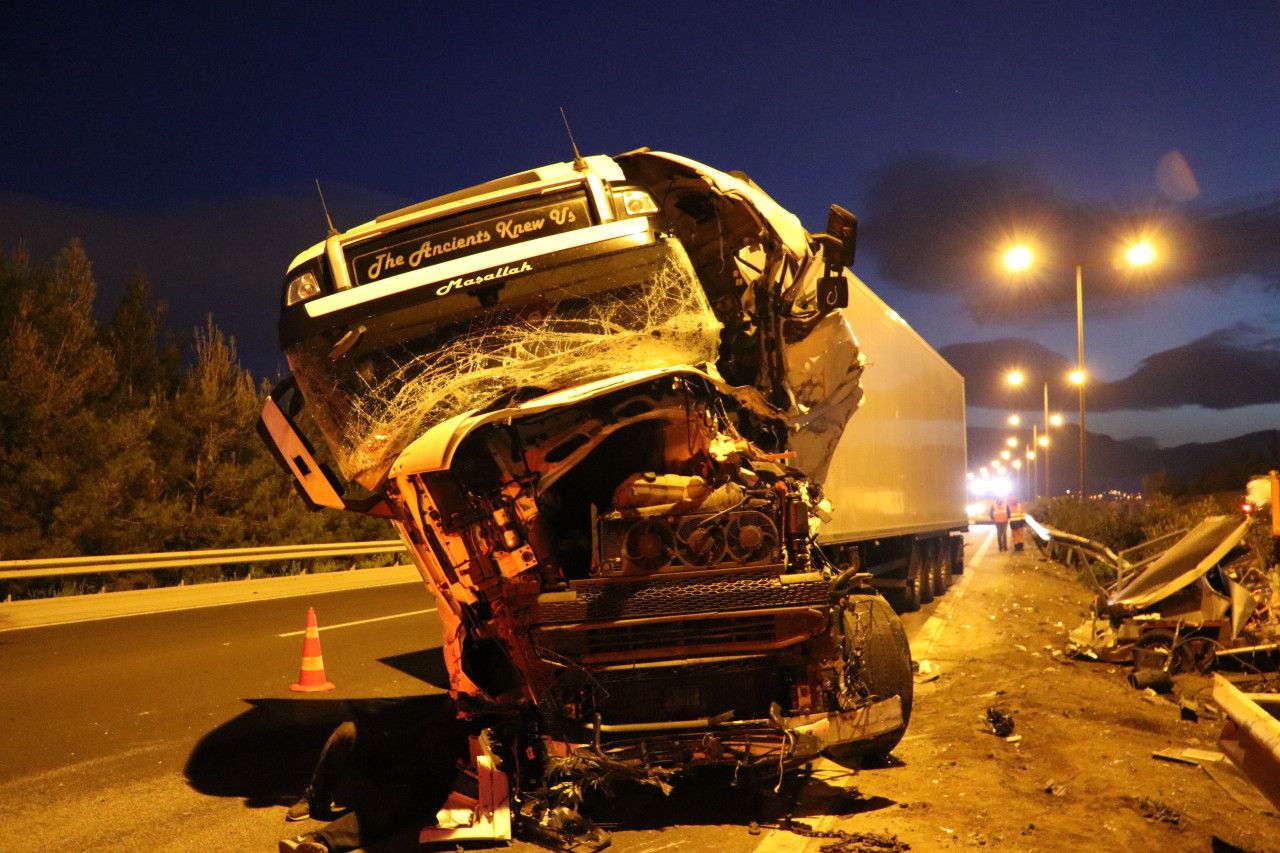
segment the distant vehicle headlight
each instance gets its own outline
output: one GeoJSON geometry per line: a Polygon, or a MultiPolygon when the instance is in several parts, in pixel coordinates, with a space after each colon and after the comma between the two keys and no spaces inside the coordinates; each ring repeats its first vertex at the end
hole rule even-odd
{"type": "Polygon", "coordinates": [[[291,306],[318,295],[321,291],[319,283],[313,272],[307,271],[290,280],[286,292],[286,305],[291,306]]]}
{"type": "Polygon", "coordinates": [[[619,216],[631,217],[658,213],[658,208],[655,202],[648,192],[641,190],[624,190],[613,194],[619,208],[619,216]]]}

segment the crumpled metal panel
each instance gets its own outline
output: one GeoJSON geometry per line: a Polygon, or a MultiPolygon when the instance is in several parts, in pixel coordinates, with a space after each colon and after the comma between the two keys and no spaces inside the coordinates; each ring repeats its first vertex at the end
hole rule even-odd
{"type": "Polygon", "coordinates": [[[1113,594],[1108,603],[1113,606],[1140,608],[1151,606],[1182,589],[1207,573],[1230,551],[1243,540],[1248,527],[1248,521],[1234,516],[1210,516],[1200,523],[1117,593],[1113,594]]]}

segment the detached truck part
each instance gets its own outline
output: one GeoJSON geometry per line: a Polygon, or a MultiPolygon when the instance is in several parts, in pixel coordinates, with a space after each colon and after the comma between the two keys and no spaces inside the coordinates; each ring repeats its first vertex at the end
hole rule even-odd
{"type": "MultiPolygon", "coordinates": [[[[286,275],[280,334],[293,375],[266,402],[260,430],[311,506],[358,510],[392,519],[438,604],[452,697],[477,727],[471,788],[510,791],[516,828],[547,842],[565,834],[563,783],[622,773],[645,782],[699,764],[733,764],[745,772],[795,766],[825,751],[849,757],[887,755],[906,731],[912,696],[910,652],[898,617],[871,585],[883,582],[904,606],[923,596],[922,570],[948,578],[957,553],[951,534],[965,526],[963,392],[959,377],[847,269],[853,258],[856,220],[834,205],[826,233],[812,235],[745,176],[645,149],[547,166],[430,200],[331,236],[295,258],[286,275]],[[294,421],[304,399],[341,474],[322,465],[294,421]],[[866,328],[865,360],[853,335],[866,328]]],[[[459,793],[423,839],[499,837],[507,824],[497,807],[459,793]]]]}

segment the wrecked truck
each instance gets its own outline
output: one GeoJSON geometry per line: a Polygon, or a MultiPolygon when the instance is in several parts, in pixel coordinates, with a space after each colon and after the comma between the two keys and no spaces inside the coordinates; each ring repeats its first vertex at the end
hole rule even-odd
{"type": "Polygon", "coordinates": [[[579,157],[431,199],[339,233],[299,254],[287,270],[279,330],[292,375],[267,398],[259,430],[312,508],[349,509],[391,519],[438,604],[451,691],[461,714],[488,727],[473,747],[480,806],[442,811],[436,838],[501,837],[505,801],[546,803],[548,767],[683,769],[706,763],[780,771],[821,754],[886,755],[903,736],[912,706],[912,664],[904,630],[874,584],[883,583],[908,606],[951,576],[965,519],[963,389],[959,376],[851,272],[857,220],[834,205],[826,233],[812,234],[743,174],[722,172],[682,157],[642,149],[614,157],[579,157]],[[847,429],[863,399],[863,370],[884,389],[861,439],[847,429]],[[303,401],[339,471],[322,463],[298,425],[303,401]],[[878,341],[867,362],[854,332],[866,326],[878,341]]]}

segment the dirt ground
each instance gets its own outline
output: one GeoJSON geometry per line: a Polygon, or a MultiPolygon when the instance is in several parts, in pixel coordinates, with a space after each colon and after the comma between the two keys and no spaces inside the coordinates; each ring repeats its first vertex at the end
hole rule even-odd
{"type": "MultiPolygon", "coordinates": [[[[1089,612],[1090,595],[1071,571],[1032,552],[996,553],[991,528],[977,527],[969,536],[967,571],[944,597],[903,619],[916,661],[940,673],[934,680],[918,680],[909,731],[886,767],[852,769],[824,760],[785,780],[776,794],[769,779],[755,795],[723,774],[682,781],[669,798],[647,790],[624,793],[612,816],[613,850],[628,853],[689,850],[721,853],[853,853],[951,850],[983,847],[1003,851],[1280,851],[1280,815],[1225,761],[1202,767],[1153,759],[1152,752],[1190,747],[1215,752],[1220,720],[1182,721],[1177,705],[1136,691],[1126,681],[1128,667],[1063,659],[1052,654],[1089,612]],[[1013,739],[996,737],[983,721],[992,706],[1012,713],[1013,739]],[[809,835],[777,828],[789,817],[809,835]]],[[[420,850],[410,836],[375,850],[420,850]]],[[[519,840],[508,848],[522,853],[544,849],[519,840]]],[[[1208,679],[1178,685],[1210,693],[1208,679]]]]}
{"type": "MultiPolygon", "coordinates": [[[[1061,648],[1065,634],[1087,615],[1090,596],[1070,571],[1031,552],[1000,554],[992,547],[922,625],[918,615],[906,619],[915,657],[939,668],[940,678],[916,686],[916,703],[908,734],[895,753],[893,766],[848,774],[843,768],[823,762],[799,802],[823,796],[821,780],[856,789],[861,798],[843,802],[844,815],[805,821],[819,828],[894,835],[918,851],[984,846],[1002,850],[1225,850],[1280,851],[1280,817],[1226,762],[1205,768],[1152,759],[1152,751],[1190,747],[1215,751],[1221,721],[1182,721],[1177,706],[1163,699],[1153,700],[1126,684],[1127,667],[1056,659],[1050,652],[1061,648]],[[992,705],[1013,712],[1015,743],[990,734],[982,719],[992,705]]],[[[970,536],[970,555],[985,538],[982,527],[970,536]]],[[[1210,692],[1208,679],[1179,686],[1210,692]]],[[[801,849],[817,850],[823,842],[814,839],[801,849]]],[[[776,849],[798,849],[778,838],[776,849]]]]}

